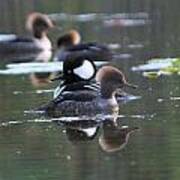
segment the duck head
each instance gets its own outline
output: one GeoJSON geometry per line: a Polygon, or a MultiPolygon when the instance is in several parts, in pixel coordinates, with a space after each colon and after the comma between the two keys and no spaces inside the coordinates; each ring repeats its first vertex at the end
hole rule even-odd
{"type": "Polygon", "coordinates": [[[81,37],[78,31],[74,30],[72,30],[67,33],[58,38],[57,42],[57,46],[60,48],[64,47],[68,47],[70,46],[79,44],[81,40],[81,37]]]}
{"type": "Polygon", "coordinates": [[[88,81],[94,78],[96,74],[96,67],[94,63],[91,59],[81,56],[80,57],[72,58],[73,59],[68,59],[64,62],[63,67],[63,74],[59,76],[58,76],[51,80],[57,80],[59,79],[64,80],[65,85],[66,84],[75,83],[81,81],[88,81]]]}
{"type": "Polygon", "coordinates": [[[104,98],[108,99],[113,97],[117,91],[126,86],[128,86],[126,87],[136,88],[136,86],[129,83],[127,81],[123,73],[118,69],[114,67],[110,66],[103,66],[105,67],[100,68],[97,73],[96,76],[96,81],[100,83],[101,91],[101,96],[104,98]]]}
{"type": "Polygon", "coordinates": [[[31,13],[27,16],[26,26],[27,30],[28,30],[33,33],[34,37],[38,38],[39,39],[46,35],[48,30],[49,30],[49,29],[54,27],[53,23],[47,15],[41,13],[35,12],[31,13]]]}

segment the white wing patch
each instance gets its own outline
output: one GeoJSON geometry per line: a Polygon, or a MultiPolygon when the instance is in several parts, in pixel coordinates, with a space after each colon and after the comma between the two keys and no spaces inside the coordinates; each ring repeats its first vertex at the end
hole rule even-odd
{"type": "Polygon", "coordinates": [[[95,71],[94,67],[91,62],[87,61],[89,60],[84,60],[83,64],[79,67],[78,67],[73,70],[75,72],[73,73],[84,79],[88,79],[92,77],[93,76],[95,71]]]}

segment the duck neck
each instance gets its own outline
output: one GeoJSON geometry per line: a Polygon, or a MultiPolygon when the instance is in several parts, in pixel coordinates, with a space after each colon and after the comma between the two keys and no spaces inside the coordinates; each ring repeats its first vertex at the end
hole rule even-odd
{"type": "Polygon", "coordinates": [[[36,47],[37,45],[40,49],[48,51],[52,51],[52,46],[51,42],[47,36],[46,37],[46,33],[43,33],[39,36],[34,36],[34,40],[36,44],[36,47]]]}
{"type": "Polygon", "coordinates": [[[43,32],[37,29],[36,28],[33,32],[33,36],[38,39],[42,39],[42,38],[47,36],[46,33],[47,32],[43,32]]]}
{"type": "Polygon", "coordinates": [[[115,97],[115,91],[112,86],[112,85],[105,84],[101,84],[101,92],[100,90],[101,94],[101,97],[104,99],[114,99],[115,97]]]}

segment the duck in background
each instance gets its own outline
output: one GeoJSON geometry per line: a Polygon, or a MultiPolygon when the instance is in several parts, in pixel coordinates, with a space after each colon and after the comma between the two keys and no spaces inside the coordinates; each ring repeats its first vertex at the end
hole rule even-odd
{"type": "Polygon", "coordinates": [[[58,38],[57,43],[57,47],[59,50],[55,53],[54,60],[57,61],[65,61],[68,59],[75,58],[81,56],[86,56],[86,58],[91,59],[92,59],[95,61],[108,61],[113,58],[113,53],[106,45],[97,43],[95,42],[81,43],[81,37],[78,31],[74,30],[72,30],[58,38]]]}
{"type": "MultiPolygon", "coordinates": [[[[90,115],[95,115],[101,113],[110,114],[118,111],[119,107],[115,96],[116,92],[120,90],[125,86],[135,88],[137,87],[133,85],[128,83],[125,78],[124,74],[118,69],[114,67],[110,66],[102,66],[98,71],[96,75],[96,83],[99,83],[99,87],[98,89],[99,91],[91,89],[85,90],[86,89],[80,90],[82,89],[76,88],[79,90],[69,92],[65,91],[58,96],[49,103],[46,105],[39,108],[39,111],[43,111],[47,116],[52,117],[54,118],[63,116],[90,115]]],[[[74,86],[73,84],[69,84],[69,86],[74,86]]]]}
{"type": "Polygon", "coordinates": [[[17,53],[22,53],[22,54],[26,52],[30,53],[34,52],[45,51],[50,51],[52,50],[52,46],[51,42],[48,37],[47,34],[49,30],[50,29],[54,27],[53,23],[46,14],[39,13],[37,12],[32,12],[34,13],[30,13],[27,17],[26,24],[26,29],[31,33],[31,37],[22,37],[15,35],[9,35],[11,36],[6,35],[6,38],[1,39],[0,44],[0,54],[7,53],[12,53],[10,54],[17,53]]]}

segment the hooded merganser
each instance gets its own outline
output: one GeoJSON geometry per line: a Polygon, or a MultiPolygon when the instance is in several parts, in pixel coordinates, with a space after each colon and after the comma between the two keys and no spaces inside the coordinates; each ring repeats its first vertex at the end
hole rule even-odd
{"type": "Polygon", "coordinates": [[[57,42],[57,47],[60,49],[56,54],[54,58],[54,60],[59,61],[65,61],[68,59],[75,58],[81,56],[81,55],[86,56],[86,58],[92,59],[95,61],[107,61],[113,57],[113,54],[109,48],[105,45],[94,42],[84,43],[80,43],[81,39],[81,37],[78,31],[74,30],[71,30],[66,34],[60,37],[57,42]]]}
{"type": "Polygon", "coordinates": [[[94,115],[100,113],[111,113],[115,112],[119,110],[118,104],[115,97],[116,92],[120,89],[125,86],[127,86],[135,88],[135,86],[128,83],[125,78],[122,72],[116,68],[111,66],[105,66],[101,68],[97,71],[96,78],[96,82],[100,84],[99,93],[96,92],[98,91],[90,90],[84,90],[71,91],[69,94],[68,91],[67,91],[59,96],[58,96],[45,106],[39,109],[40,110],[44,111],[48,116],[53,117],[69,116],[80,115],[94,115]]]}
{"type": "Polygon", "coordinates": [[[10,38],[3,41],[0,41],[0,53],[7,53],[5,52],[12,53],[16,53],[20,52],[24,53],[24,51],[33,52],[44,50],[49,50],[49,52],[52,48],[51,42],[50,41],[47,36],[47,34],[48,30],[54,26],[52,22],[47,15],[36,12],[33,12],[27,16],[26,27],[26,28],[32,35],[32,37],[20,37],[15,35],[10,38]]]}
{"type": "Polygon", "coordinates": [[[58,95],[59,96],[66,91],[70,92],[71,90],[74,93],[75,90],[85,90],[92,89],[97,90],[99,89],[99,85],[90,81],[95,77],[97,70],[97,69],[94,63],[91,59],[87,59],[86,56],[81,55],[81,56],[74,58],[65,60],[63,64],[63,73],[51,80],[56,80],[60,79],[61,81],[60,85],[55,89],[54,93],[54,97],[55,99],[58,95]]]}

